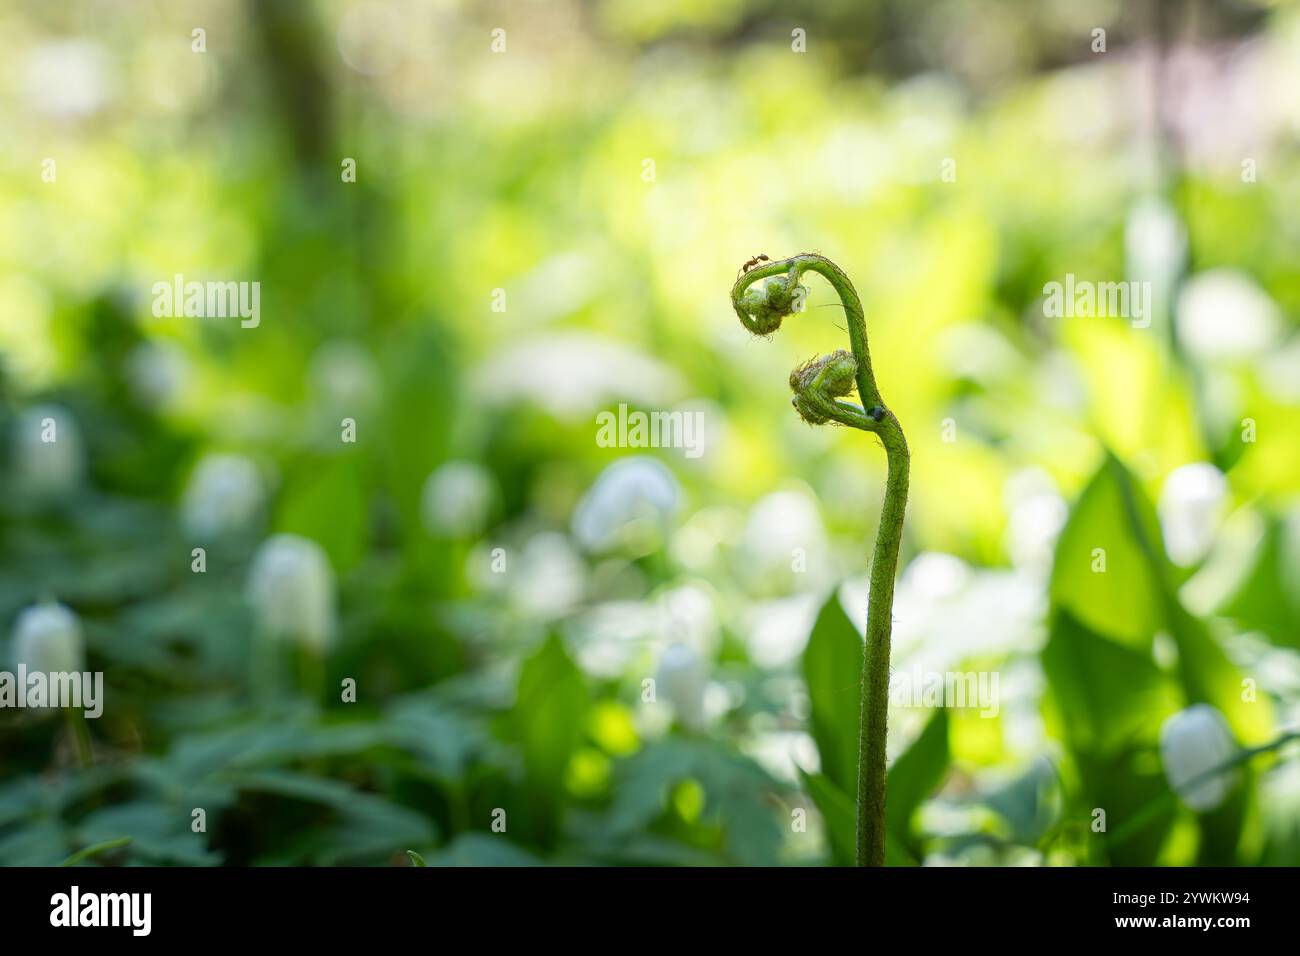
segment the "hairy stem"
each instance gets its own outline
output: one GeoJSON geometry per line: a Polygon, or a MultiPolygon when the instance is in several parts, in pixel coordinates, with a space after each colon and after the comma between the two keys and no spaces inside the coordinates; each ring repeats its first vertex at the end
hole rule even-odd
{"type": "Polygon", "coordinates": [[[894,587],[909,481],[909,453],[901,430],[895,423],[896,441],[885,441],[888,465],[888,476],[871,570],[859,736],[857,844],[858,865],[884,866],[886,833],[885,828],[886,738],[894,587]]]}
{"type": "Polygon", "coordinates": [[[758,267],[740,275],[732,289],[732,304],[744,327],[758,335],[772,334],[789,314],[801,310],[806,291],[798,282],[806,271],[822,275],[835,290],[845,311],[860,407],[841,399],[847,391],[843,353],[837,353],[796,369],[791,378],[795,407],[806,421],[816,424],[837,423],[876,434],[886,450],[888,474],[872,565],[861,690],[857,808],[857,863],[861,866],[882,866],[885,859],[886,744],[893,594],[909,484],[909,452],[900,423],[882,399],[871,366],[863,306],[849,278],[836,264],[817,254],[803,254],[758,267]],[[755,282],[771,280],[760,292],[753,289],[755,282]]]}

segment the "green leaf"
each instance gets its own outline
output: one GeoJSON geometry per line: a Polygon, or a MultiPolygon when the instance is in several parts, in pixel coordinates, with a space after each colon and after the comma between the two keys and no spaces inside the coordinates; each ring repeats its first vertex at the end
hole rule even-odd
{"type": "Polygon", "coordinates": [[[334,569],[341,573],[358,565],[366,553],[369,534],[369,508],[362,475],[362,461],[359,456],[342,453],[326,457],[315,457],[300,464],[291,475],[281,495],[276,521],[277,531],[296,533],[317,541],[326,552],[334,569]]]}
{"type": "Polygon", "coordinates": [[[123,832],[131,835],[131,856],[141,858],[149,863],[194,866],[215,865],[221,862],[220,855],[207,849],[208,836],[191,830],[189,809],[172,803],[152,800],[140,801],[106,807],[93,812],[78,823],[76,829],[80,841],[95,844],[117,840],[123,832]]]}
{"type": "Polygon", "coordinates": [[[1072,817],[1091,827],[1097,809],[1105,813],[1104,847],[1111,863],[1116,865],[1153,866],[1176,815],[1156,752],[1161,722],[1183,706],[1177,683],[1157,667],[1150,656],[1094,633],[1062,608],[1053,613],[1049,641],[1040,655],[1061,735],[1072,751],[1079,778],[1077,797],[1070,811],[1072,817]]]}
{"type": "Polygon", "coordinates": [[[1188,703],[1204,702],[1212,705],[1222,712],[1239,743],[1258,746],[1272,737],[1274,724],[1271,705],[1266,695],[1256,694],[1254,699],[1243,699],[1243,676],[1203,622],[1175,603],[1171,610],[1169,628],[1178,646],[1178,670],[1188,703]]]}
{"type": "Polygon", "coordinates": [[[527,867],[544,865],[542,860],[508,841],[504,836],[472,832],[459,835],[446,847],[432,857],[432,867],[527,867]]]}
{"type": "Polygon", "coordinates": [[[126,836],[97,843],[86,847],[69,856],[60,863],[60,867],[73,867],[100,854],[129,845],[132,841],[132,837],[126,836]]]}
{"type": "Polygon", "coordinates": [[[38,819],[0,836],[0,865],[8,867],[52,866],[60,861],[66,851],[62,848],[67,847],[69,834],[61,822],[50,819],[38,819]]]}
{"type": "Polygon", "coordinates": [[[490,738],[479,724],[464,716],[425,698],[413,697],[397,702],[389,712],[385,734],[393,743],[415,755],[429,772],[445,781],[455,781],[467,775],[475,765],[490,765],[498,762],[498,752],[505,750],[501,743],[490,738]]]}
{"type": "Polygon", "coordinates": [[[547,841],[555,835],[563,799],[564,775],[570,759],[583,741],[588,698],[583,675],[567,653],[560,638],[552,633],[536,653],[522,664],[513,714],[514,735],[521,747],[530,801],[528,813],[538,828],[539,837],[547,841]]]}
{"type": "Polygon", "coordinates": [[[1069,610],[1073,617],[1092,630],[1140,650],[1147,649],[1162,620],[1161,584],[1135,532],[1140,528],[1149,540],[1159,541],[1159,526],[1153,510],[1145,499],[1129,493],[1130,477],[1118,460],[1110,454],[1082,492],[1058,540],[1049,590],[1053,603],[1069,610]]]}
{"type": "Polygon", "coordinates": [[[1134,747],[1102,755],[1082,754],[1075,756],[1084,787],[1083,803],[1075,808],[1077,819],[1090,826],[1097,819],[1091,815],[1098,809],[1105,811],[1106,829],[1101,838],[1110,864],[1117,866],[1155,866],[1175,819],[1176,802],[1170,799],[1168,787],[1158,760],[1147,749],[1134,747]]]}
{"type": "Polygon", "coordinates": [[[838,866],[854,866],[856,855],[856,821],[854,801],[823,774],[809,774],[800,768],[799,773],[806,790],[813,800],[822,816],[833,861],[838,866]]]}
{"type": "Polygon", "coordinates": [[[9,824],[27,817],[40,814],[46,797],[46,792],[40,781],[34,776],[17,777],[0,788],[0,828],[7,828],[9,824]]]}
{"type": "Polygon", "coordinates": [[[1060,778],[1054,763],[1045,756],[1039,756],[1014,777],[999,784],[983,796],[982,802],[997,813],[1010,828],[1009,839],[1016,843],[1027,846],[1034,845],[1060,817],[1060,778]]]}
{"type": "Polygon", "coordinates": [[[1153,509],[1132,477],[1117,460],[1111,457],[1108,462],[1109,469],[1115,476],[1126,514],[1131,518],[1133,534],[1145,559],[1163,604],[1165,626],[1173,636],[1178,648],[1178,671],[1188,703],[1204,702],[1213,705],[1223,713],[1239,742],[1261,744],[1271,736],[1273,724],[1271,707],[1265,697],[1244,701],[1242,676],[1203,622],[1185,609],[1173,584],[1172,568],[1167,560],[1158,523],[1138,517],[1154,514],[1153,509]]]}
{"type": "Polygon", "coordinates": [[[1221,805],[1213,811],[1197,815],[1197,822],[1201,835],[1196,862],[1198,866],[1232,866],[1242,862],[1241,845],[1256,798],[1257,785],[1254,770],[1247,763],[1238,768],[1238,781],[1221,805]]]}
{"type": "MultiPolygon", "coordinates": [[[[768,866],[777,864],[783,837],[782,823],[773,809],[779,789],[777,784],[755,761],[716,741],[670,738],[658,742],[618,763],[614,802],[603,823],[625,848],[644,839],[644,832],[664,816],[674,784],[687,779],[697,782],[706,794],[699,825],[705,828],[721,826],[726,863],[768,866]]],[[[596,833],[597,844],[610,842],[596,833]]]]}
{"type": "Polygon", "coordinates": [[[903,838],[913,853],[919,853],[920,848],[912,834],[912,817],[918,807],[941,783],[950,763],[947,710],[939,707],[910,747],[898,757],[888,771],[886,785],[886,821],[891,833],[903,838]]]}
{"type": "Polygon", "coordinates": [[[412,867],[416,867],[423,868],[427,867],[425,860],[420,854],[412,850],[407,850],[406,853],[412,867]]]}
{"type": "Polygon", "coordinates": [[[305,824],[289,838],[276,846],[272,854],[255,861],[260,865],[296,865],[310,863],[322,865],[377,864],[389,859],[398,847],[431,843],[436,837],[436,826],[422,814],[375,794],[361,791],[343,782],[287,770],[266,770],[233,774],[231,783],[241,791],[272,796],[280,800],[319,805],[329,812],[310,814],[302,807],[288,809],[305,824]]]}
{"type": "Polygon", "coordinates": [[[419,548],[428,538],[422,530],[420,511],[421,489],[430,472],[446,455],[453,416],[434,412],[451,408],[458,402],[458,366],[447,332],[435,322],[425,322],[393,334],[382,348],[382,362],[385,372],[382,414],[376,423],[375,448],[386,486],[399,513],[406,546],[419,548]]]}
{"type": "MultiPolygon", "coordinates": [[[[811,775],[800,769],[799,773],[807,791],[812,798],[823,818],[833,862],[841,866],[853,866],[856,861],[856,811],[854,799],[838,787],[823,774],[811,775]]],[[[887,834],[885,860],[886,866],[916,866],[917,862],[907,849],[897,833],[892,831],[887,834]]]]}
{"type": "MultiPolygon", "coordinates": [[[[1112,863],[1134,865],[1152,865],[1174,820],[1175,807],[1155,756],[1159,728],[1165,718],[1185,704],[1205,702],[1221,710],[1240,743],[1256,745],[1269,737],[1274,722],[1266,699],[1244,700],[1242,676],[1204,623],[1182,606],[1151,505],[1130,473],[1110,454],[1080,500],[1058,547],[1052,590],[1055,607],[1050,639],[1041,657],[1081,777],[1085,800],[1108,814],[1107,848],[1112,863]],[[1119,567],[1125,572],[1125,590],[1134,609],[1131,623],[1118,614],[1120,593],[1109,585],[1079,580],[1078,551],[1102,533],[1119,551],[1107,551],[1107,572],[1093,577],[1103,580],[1119,567]],[[1152,662],[1145,629],[1166,630],[1177,647],[1177,685],[1152,662]],[[1114,513],[1108,527],[1099,509],[1098,501],[1114,513]]],[[[1218,812],[1200,817],[1201,862],[1232,862],[1246,821],[1244,799],[1239,792],[1218,812]]]]}
{"type": "Polygon", "coordinates": [[[1215,612],[1231,618],[1244,627],[1261,631],[1271,637],[1275,643],[1300,649],[1300,539],[1299,523],[1294,519],[1284,522],[1273,518],[1265,530],[1257,552],[1231,591],[1215,612]]]}
{"type": "MultiPolygon", "coordinates": [[[[1149,654],[1151,634],[1163,628],[1173,637],[1178,649],[1178,672],[1187,703],[1206,702],[1222,711],[1241,743],[1260,744],[1270,736],[1274,720],[1266,699],[1242,700],[1243,678],[1204,624],[1183,607],[1174,584],[1154,509],[1129,471],[1110,453],[1077,504],[1058,545],[1051,590],[1053,602],[1090,631],[1126,645],[1145,656],[1149,654]],[[1096,573],[1080,565],[1080,556],[1093,547],[1106,547],[1106,572],[1096,573]]],[[[1105,671],[1108,681],[1129,679],[1105,671]]]]}
{"type": "Polygon", "coordinates": [[[847,793],[856,792],[858,756],[858,734],[861,706],[861,678],[864,655],[864,642],[840,604],[837,594],[834,590],[820,610],[803,655],[803,672],[810,696],[812,733],[819,750],[822,772],[841,790],[847,793]]]}
{"type": "Polygon", "coordinates": [[[1180,702],[1174,685],[1148,655],[1099,635],[1075,618],[1069,610],[1059,609],[1052,616],[1048,641],[1041,654],[1041,662],[1060,716],[1062,735],[1074,750],[1097,754],[1115,753],[1134,744],[1155,745],[1161,720],[1178,710],[1180,702]]]}

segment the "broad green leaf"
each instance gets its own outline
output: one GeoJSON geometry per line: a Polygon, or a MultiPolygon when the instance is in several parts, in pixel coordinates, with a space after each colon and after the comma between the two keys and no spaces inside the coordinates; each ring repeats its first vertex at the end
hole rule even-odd
{"type": "Polygon", "coordinates": [[[5,828],[10,824],[41,812],[47,798],[46,788],[36,776],[26,776],[7,781],[0,789],[0,828],[5,828]]]}
{"type": "Polygon", "coordinates": [[[1242,673],[1232,662],[1203,622],[1175,603],[1171,610],[1170,630],[1178,646],[1178,671],[1188,703],[1204,702],[1213,705],[1223,713],[1239,743],[1252,746],[1263,743],[1272,737],[1274,724],[1272,708],[1267,695],[1256,690],[1253,698],[1244,694],[1245,685],[1242,673]]]}
{"type": "Polygon", "coordinates": [[[1139,650],[1145,650],[1162,621],[1161,586],[1134,530],[1141,526],[1149,540],[1159,541],[1159,528],[1154,512],[1145,500],[1127,491],[1132,479],[1117,460],[1109,454],[1080,496],[1058,541],[1049,591],[1052,601],[1094,632],[1105,635],[1139,650]]]}
{"type": "Polygon", "coordinates": [[[886,816],[890,832],[903,838],[915,854],[920,848],[912,837],[911,819],[916,809],[940,784],[949,766],[950,756],[948,741],[948,715],[946,709],[938,708],[915,741],[891,765],[887,773],[886,816]]]}
{"type": "Polygon", "coordinates": [[[353,802],[332,826],[323,831],[324,845],[316,858],[322,866],[378,864],[388,860],[404,845],[430,843],[437,838],[437,829],[432,821],[422,813],[373,794],[357,794],[353,802]]]}
{"type": "Polygon", "coordinates": [[[782,824],[773,806],[780,787],[752,758],[735,753],[730,747],[714,741],[667,738],[636,753],[617,765],[614,802],[604,823],[628,845],[642,838],[642,834],[664,815],[673,786],[684,780],[693,780],[704,791],[705,803],[697,826],[707,829],[721,826],[725,862],[747,865],[776,865],[782,842],[782,824]]]}
{"type": "Polygon", "coordinates": [[[70,835],[66,827],[59,821],[50,819],[39,819],[0,835],[0,864],[7,867],[54,866],[66,856],[70,835]]]}
{"type": "Polygon", "coordinates": [[[1157,753],[1159,728],[1164,720],[1184,704],[1176,682],[1158,668],[1149,656],[1094,633],[1061,608],[1053,613],[1048,643],[1040,655],[1061,735],[1071,749],[1080,779],[1078,798],[1067,811],[1083,826],[1095,826],[1098,811],[1105,814],[1104,859],[1118,865],[1153,866],[1176,815],[1157,753]]]}
{"type": "Polygon", "coordinates": [[[1010,839],[1017,843],[1028,846],[1034,845],[1058,819],[1060,814],[1060,777],[1053,762],[1043,755],[1034,760],[1020,773],[989,791],[982,799],[983,803],[998,813],[1010,828],[1010,839]]]}
{"type": "Polygon", "coordinates": [[[244,722],[221,726],[212,731],[178,737],[165,761],[178,780],[193,782],[215,773],[236,768],[260,768],[280,766],[305,760],[355,755],[386,745],[395,737],[390,726],[379,722],[316,723],[308,714],[284,713],[274,722],[244,722]]]}
{"type": "Polygon", "coordinates": [[[1080,824],[1089,828],[1087,839],[1097,836],[1105,847],[1104,861],[1117,866],[1154,866],[1176,818],[1176,803],[1169,799],[1168,786],[1159,762],[1147,748],[1134,748],[1101,755],[1084,754],[1075,756],[1084,787],[1081,804],[1075,807],[1074,813],[1080,824]],[[1102,834],[1092,831],[1098,809],[1105,813],[1106,830],[1102,834]]]}
{"type": "Polygon", "coordinates": [[[75,830],[81,843],[95,844],[117,840],[125,833],[131,837],[130,851],[132,858],[138,857],[150,863],[192,866],[216,865],[221,862],[221,855],[208,849],[208,835],[191,831],[189,808],[161,801],[141,800],[135,802],[110,806],[93,812],[78,823],[75,830]]]}
{"type": "Polygon", "coordinates": [[[1041,662],[1062,722],[1061,733],[1074,750],[1097,754],[1113,753],[1135,744],[1154,745],[1161,721],[1181,707],[1176,688],[1154,663],[1151,656],[1101,636],[1076,619],[1069,610],[1059,609],[1053,614],[1048,642],[1041,653],[1041,662]]]}
{"type": "Polygon", "coordinates": [[[583,741],[588,699],[583,675],[567,653],[560,638],[552,633],[521,668],[513,717],[514,734],[521,747],[530,800],[530,812],[535,811],[537,824],[543,834],[553,835],[563,797],[564,773],[571,757],[583,741]]]}
{"type": "Polygon", "coordinates": [[[1167,561],[1158,523],[1151,517],[1153,509],[1132,477],[1118,460],[1111,457],[1108,462],[1140,552],[1145,558],[1164,610],[1163,625],[1172,635],[1178,647],[1178,671],[1188,703],[1204,702],[1217,707],[1224,715],[1239,741],[1249,744],[1262,743],[1270,736],[1273,724],[1271,707],[1265,697],[1257,695],[1254,700],[1244,699],[1242,676],[1203,622],[1185,609],[1173,584],[1172,569],[1167,561]]]}
{"type": "Polygon", "coordinates": [[[1256,797],[1257,783],[1254,769],[1247,763],[1237,769],[1238,780],[1222,804],[1213,811],[1197,815],[1197,824],[1201,835],[1196,862],[1197,866],[1232,866],[1242,861],[1242,844],[1249,841],[1248,821],[1252,814],[1256,797]]]}
{"type": "Polygon", "coordinates": [[[334,569],[339,572],[350,570],[362,561],[369,541],[369,505],[366,495],[360,457],[346,452],[326,457],[316,457],[301,463],[291,474],[281,495],[275,523],[278,531],[296,533],[317,541],[326,552],[334,569]]]}
{"type": "Polygon", "coordinates": [[[1176,591],[1153,508],[1123,464],[1110,454],[1081,498],[1059,542],[1051,592],[1054,603],[1091,630],[1146,654],[1153,631],[1163,629],[1173,637],[1178,649],[1178,672],[1187,703],[1206,702],[1221,710],[1240,741],[1253,744],[1266,740],[1273,725],[1271,709],[1263,696],[1244,701],[1242,677],[1204,624],[1184,608],[1176,591]],[[1086,572],[1078,563],[1078,555],[1102,539],[1110,542],[1106,552],[1106,571],[1082,578],[1086,572]],[[1126,619],[1125,608],[1131,608],[1131,617],[1126,619]],[[1112,574],[1120,569],[1123,579],[1112,574]]]}
{"type": "Polygon", "coordinates": [[[1090,430],[1112,449],[1125,456],[1150,455],[1162,466],[1184,462],[1203,454],[1203,444],[1196,425],[1192,396],[1185,377],[1172,369],[1159,334],[1153,334],[1162,319],[1156,315],[1153,329],[1134,329],[1129,323],[1099,319],[1064,323],[1061,327],[1062,339],[1075,356],[1088,392],[1090,430]]]}
{"type": "Polygon", "coordinates": [[[382,349],[382,363],[386,370],[382,410],[374,438],[381,469],[405,530],[405,544],[418,548],[425,542],[420,513],[420,497],[423,484],[435,466],[445,458],[453,415],[436,413],[455,407],[457,399],[457,367],[446,331],[436,323],[423,321],[417,328],[394,334],[382,349]]]}
{"type": "Polygon", "coordinates": [[[856,858],[856,818],[854,801],[823,774],[809,774],[800,768],[799,773],[806,790],[816,805],[822,817],[833,862],[841,866],[853,866],[856,858]]]}
{"type": "Polygon", "coordinates": [[[1243,626],[1262,631],[1276,643],[1300,649],[1300,535],[1297,528],[1300,523],[1293,519],[1287,522],[1274,520],[1269,523],[1258,550],[1245,573],[1218,609],[1218,613],[1233,619],[1243,626]]]}
{"type": "Polygon", "coordinates": [[[326,809],[312,817],[301,809],[294,810],[294,817],[312,821],[293,837],[277,845],[272,854],[257,861],[260,865],[289,865],[311,863],[322,865],[377,864],[389,859],[404,846],[427,844],[437,838],[434,823],[421,813],[372,793],[365,792],[343,782],[286,770],[267,770],[232,774],[232,784],[241,790],[319,806],[326,809]]]}
{"type": "Polygon", "coordinates": [[[452,782],[466,775],[477,762],[481,766],[498,763],[498,752],[504,749],[501,743],[489,737],[485,729],[470,719],[427,699],[412,697],[399,702],[389,712],[385,734],[394,744],[407,750],[419,758],[423,767],[435,776],[452,782]]]}
{"type": "Polygon", "coordinates": [[[812,733],[819,750],[822,771],[842,792],[856,792],[858,756],[858,733],[861,704],[861,680],[864,652],[863,640],[841,606],[837,594],[834,590],[820,610],[803,655],[803,672],[810,696],[812,733]]]}

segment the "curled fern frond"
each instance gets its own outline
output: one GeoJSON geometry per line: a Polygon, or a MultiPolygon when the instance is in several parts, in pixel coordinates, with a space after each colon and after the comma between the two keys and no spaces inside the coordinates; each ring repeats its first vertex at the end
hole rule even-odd
{"type": "Polygon", "coordinates": [[[859,731],[859,763],[857,805],[857,864],[883,866],[885,849],[885,811],[886,733],[893,594],[909,483],[909,453],[901,426],[882,398],[873,373],[862,304],[847,275],[833,262],[817,253],[808,253],[755,266],[738,276],[731,293],[732,305],[743,326],[753,334],[767,337],[779,329],[786,317],[803,310],[808,289],[799,282],[805,272],[819,273],[834,287],[846,316],[850,348],[813,359],[795,368],[789,379],[795,409],[804,421],[814,425],[841,424],[877,435],[887,454],[888,475],[871,570],[859,731]],[[844,398],[856,390],[861,406],[844,398]]]}
{"type": "Polygon", "coordinates": [[[856,408],[848,403],[839,404],[837,399],[852,393],[856,387],[857,362],[847,350],[838,350],[828,355],[814,358],[796,367],[791,373],[789,383],[794,394],[793,405],[806,423],[817,425],[829,422],[845,423],[841,420],[856,408]]]}

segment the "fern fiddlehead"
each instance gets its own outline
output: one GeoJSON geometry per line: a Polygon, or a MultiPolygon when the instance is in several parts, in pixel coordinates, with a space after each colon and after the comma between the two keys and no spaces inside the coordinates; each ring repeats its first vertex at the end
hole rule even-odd
{"type": "Polygon", "coordinates": [[[797,367],[789,376],[795,410],[810,424],[838,423],[877,435],[887,454],[888,474],[871,570],[859,727],[859,753],[857,805],[857,863],[861,866],[883,866],[885,856],[886,736],[893,593],[909,483],[909,452],[900,423],[881,398],[871,365],[864,313],[858,296],[846,274],[830,260],[813,252],[757,266],[739,276],[731,290],[732,305],[745,328],[760,337],[775,333],[785,318],[799,310],[808,291],[799,281],[808,272],[820,274],[835,289],[846,314],[850,351],[838,350],[797,367]],[[861,405],[845,399],[856,388],[861,405]]]}

